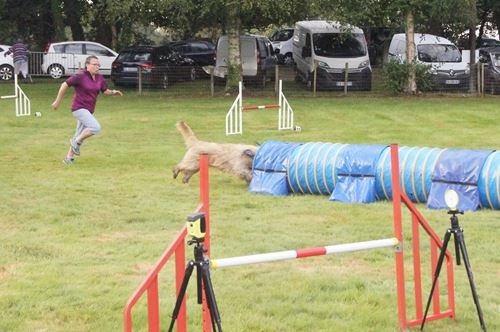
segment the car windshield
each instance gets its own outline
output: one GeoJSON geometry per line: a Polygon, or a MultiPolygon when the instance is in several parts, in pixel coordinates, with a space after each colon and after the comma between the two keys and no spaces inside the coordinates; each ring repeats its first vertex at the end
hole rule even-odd
{"type": "Polygon", "coordinates": [[[283,30],[277,30],[273,33],[269,39],[272,41],[286,41],[293,37],[293,33],[294,33],[293,29],[287,29],[283,30]]]}
{"type": "Polygon", "coordinates": [[[366,46],[363,34],[355,33],[317,33],[313,35],[314,53],[319,56],[334,58],[357,57],[363,56],[367,54],[366,46]]]}
{"type": "Polygon", "coordinates": [[[147,51],[124,51],[118,56],[117,61],[124,62],[140,62],[138,63],[146,62],[150,61],[151,57],[151,52],[147,51]]]}
{"type": "Polygon", "coordinates": [[[462,62],[461,54],[457,47],[454,45],[427,44],[426,44],[422,44],[417,46],[418,55],[418,59],[423,62],[462,62]]]}

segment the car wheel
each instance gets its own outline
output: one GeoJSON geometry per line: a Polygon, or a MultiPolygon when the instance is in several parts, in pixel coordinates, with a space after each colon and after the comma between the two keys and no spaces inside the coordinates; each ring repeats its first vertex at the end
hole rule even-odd
{"type": "Polygon", "coordinates": [[[191,81],[195,81],[196,79],[196,68],[194,67],[193,66],[190,70],[189,76],[189,80],[191,81]]]}
{"type": "Polygon", "coordinates": [[[57,64],[52,64],[48,69],[48,73],[53,79],[57,79],[62,77],[64,74],[64,69],[61,65],[57,64]]]}
{"type": "Polygon", "coordinates": [[[291,53],[288,53],[284,56],[283,63],[285,66],[289,66],[293,65],[294,62],[293,57],[291,53]]]}
{"type": "Polygon", "coordinates": [[[3,80],[9,80],[13,78],[14,72],[13,67],[9,65],[3,65],[1,66],[0,67],[0,79],[3,80]]]}

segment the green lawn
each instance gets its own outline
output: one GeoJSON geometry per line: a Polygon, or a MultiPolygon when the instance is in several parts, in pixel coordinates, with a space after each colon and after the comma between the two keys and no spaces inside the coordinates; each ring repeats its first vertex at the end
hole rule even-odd
{"type": "MultiPolygon", "coordinates": [[[[171,178],[171,169],[183,156],[185,147],[174,125],[179,120],[187,120],[199,138],[219,142],[258,144],[268,140],[380,144],[396,143],[409,146],[475,149],[500,149],[500,98],[440,95],[413,97],[378,97],[365,94],[316,98],[287,96],[302,132],[277,132],[277,111],[266,110],[244,113],[244,135],[225,137],[225,115],[235,96],[202,97],[190,98],[158,91],[139,95],[133,90],[125,91],[125,97],[99,97],[96,115],[102,126],[102,133],[85,144],[75,165],[62,164],[75,123],[69,111],[70,99],[68,94],[57,112],[49,109],[59,85],[50,81],[22,86],[32,101],[32,112],[41,111],[43,116],[15,118],[13,100],[0,100],[0,331],[122,331],[124,304],[198,204],[198,175],[187,186],[171,178]]],[[[380,250],[216,270],[212,276],[225,331],[398,331],[394,259],[392,250],[380,250]]],[[[235,177],[211,169],[212,257],[219,258],[392,237],[392,205],[385,201],[367,205],[328,202],[327,196],[306,196],[272,197],[248,193],[245,183],[235,177]]],[[[497,251],[500,225],[500,211],[485,210],[460,216],[488,331],[500,331],[500,259],[497,251]]],[[[456,320],[448,319],[426,323],[426,331],[479,331],[479,325],[464,266],[455,266],[456,320]]],[[[163,331],[168,325],[174,301],[172,264],[168,264],[160,279],[160,301],[163,331]]],[[[449,226],[449,216],[443,211],[430,210],[419,204],[423,214],[441,237],[449,226]]],[[[200,306],[195,303],[196,288],[189,287],[189,330],[200,331],[200,306]]],[[[135,331],[147,331],[145,300],[141,300],[133,313],[135,331]]],[[[261,104],[276,97],[263,95],[245,99],[246,104],[261,104]]],[[[405,212],[405,250],[411,247],[408,216],[405,212]]],[[[12,85],[0,84],[0,95],[11,94],[12,85]]],[[[411,286],[411,262],[407,256],[407,289],[411,286]]],[[[426,276],[423,297],[427,298],[430,279],[426,276]]],[[[407,316],[414,317],[414,303],[409,303],[407,316]]],[[[423,251],[428,250],[428,242],[423,238],[423,251]]]]}

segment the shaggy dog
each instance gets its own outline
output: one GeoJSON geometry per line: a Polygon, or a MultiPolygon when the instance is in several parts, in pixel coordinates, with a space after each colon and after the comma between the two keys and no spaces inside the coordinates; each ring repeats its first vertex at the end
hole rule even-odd
{"type": "Polygon", "coordinates": [[[183,183],[188,183],[190,177],[199,171],[199,154],[208,154],[209,166],[214,167],[225,172],[234,174],[245,180],[249,183],[252,177],[252,165],[254,157],[258,147],[253,145],[233,144],[220,144],[198,140],[190,127],[185,122],[181,121],[176,124],[177,128],[183,136],[187,150],[181,162],[177,164],[173,170],[173,178],[175,179],[179,173],[184,173],[183,183]]]}

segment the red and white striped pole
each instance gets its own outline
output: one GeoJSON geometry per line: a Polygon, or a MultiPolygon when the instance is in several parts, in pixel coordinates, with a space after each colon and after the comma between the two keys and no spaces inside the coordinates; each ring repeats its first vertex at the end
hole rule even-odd
{"type": "Polygon", "coordinates": [[[292,250],[277,252],[244,256],[220,259],[211,259],[211,268],[218,268],[259,263],[284,260],[296,259],[308,257],[334,254],[348,252],[365,250],[388,247],[394,247],[398,245],[399,241],[395,238],[386,239],[335,245],[321,247],[292,250]]]}

